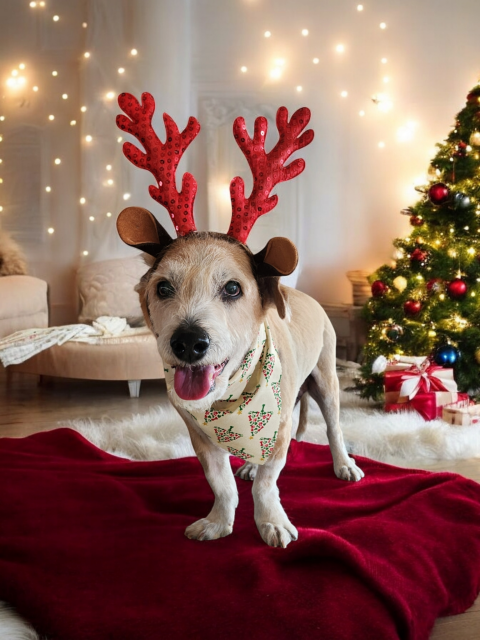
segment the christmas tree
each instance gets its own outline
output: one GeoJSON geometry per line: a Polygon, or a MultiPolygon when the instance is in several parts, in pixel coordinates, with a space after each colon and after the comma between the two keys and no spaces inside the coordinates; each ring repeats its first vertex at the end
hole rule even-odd
{"type": "Polygon", "coordinates": [[[467,96],[466,106],[457,114],[453,128],[444,142],[437,144],[438,152],[430,163],[429,184],[417,189],[422,195],[418,203],[400,212],[410,217],[411,231],[407,237],[395,240],[394,263],[380,267],[370,278],[372,296],[364,307],[364,316],[369,326],[361,378],[356,382],[362,396],[379,399],[383,389],[383,374],[372,372],[372,365],[379,355],[390,358],[396,355],[431,356],[436,364],[454,367],[455,378],[460,391],[478,392],[480,388],[480,82],[467,96]]]}

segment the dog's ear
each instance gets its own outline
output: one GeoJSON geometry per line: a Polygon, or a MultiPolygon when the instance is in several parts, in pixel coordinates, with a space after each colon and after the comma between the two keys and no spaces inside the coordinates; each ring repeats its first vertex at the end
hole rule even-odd
{"type": "Polygon", "coordinates": [[[296,268],[298,261],[298,253],[296,247],[289,239],[282,237],[276,237],[269,240],[266,246],[258,253],[253,256],[257,269],[257,273],[259,277],[272,276],[282,276],[291,274],[296,268]]]}
{"type": "Polygon", "coordinates": [[[122,240],[127,244],[155,257],[160,253],[160,251],[173,241],[173,240],[158,222],[151,212],[141,207],[128,207],[121,212],[117,219],[117,230],[122,240]]]}
{"type": "Polygon", "coordinates": [[[272,305],[276,307],[279,315],[283,320],[287,314],[287,302],[283,293],[280,288],[280,276],[291,274],[296,268],[298,261],[298,253],[296,247],[289,239],[281,237],[277,237],[271,239],[261,251],[253,256],[256,267],[258,282],[264,308],[272,305]]]}

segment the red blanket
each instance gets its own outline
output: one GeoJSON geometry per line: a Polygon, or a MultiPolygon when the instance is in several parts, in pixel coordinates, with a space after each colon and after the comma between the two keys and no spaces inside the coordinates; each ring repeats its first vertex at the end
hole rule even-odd
{"type": "Polygon", "coordinates": [[[213,497],[196,458],[144,463],[126,461],[104,453],[67,428],[25,438],[0,440],[0,598],[14,605],[49,640],[268,640],[304,639],[353,640],[427,639],[436,617],[459,613],[472,604],[480,588],[480,485],[453,474],[405,470],[360,458],[366,477],[358,484],[341,481],[334,476],[329,448],[293,442],[286,467],[279,481],[282,503],[299,532],[299,540],[284,550],[265,546],[254,525],[250,483],[238,479],[240,499],[233,535],[216,541],[198,542],[184,538],[184,527],[208,513],[213,497]]]}

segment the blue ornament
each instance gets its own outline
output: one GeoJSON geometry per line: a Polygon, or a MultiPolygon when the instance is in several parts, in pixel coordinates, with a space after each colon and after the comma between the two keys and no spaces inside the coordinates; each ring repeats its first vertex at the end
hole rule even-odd
{"type": "Polygon", "coordinates": [[[437,365],[445,367],[453,367],[457,362],[460,357],[460,353],[457,348],[451,345],[446,345],[438,348],[434,355],[434,361],[437,365]]]}

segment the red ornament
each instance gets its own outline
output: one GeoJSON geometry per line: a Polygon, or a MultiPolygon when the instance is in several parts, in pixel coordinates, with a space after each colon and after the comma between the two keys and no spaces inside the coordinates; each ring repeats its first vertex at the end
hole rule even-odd
{"type": "Polygon", "coordinates": [[[479,105],[480,103],[480,90],[477,88],[471,91],[467,96],[467,104],[472,105],[479,105]]]}
{"type": "Polygon", "coordinates": [[[427,291],[429,294],[442,292],[441,291],[443,290],[444,286],[443,280],[440,278],[434,278],[430,280],[429,280],[426,285],[427,291]]]}
{"type": "Polygon", "coordinates": [[[461,299],[466,295],[467,291],[467,286],[465,282],[460,278],[456,278],[447,285],[447,291],[449,296],[453,299],[461,299]]]}
{"type": "Polygon", "coordinates": [[[452,154],[456,157],[465,157],[467,152],[466,147],[467,149],[467,145],[464,141],[460,141],[457,146],[455,152],[452,154]]]}
{"type": "Polygon", "coordinates": [[[420,301],[416,300],[407,300],[404,304],[404,311],[407,316],[414,316],[421,312],[422,307],[422,303],[420,301]]]}
{"type": "Polygon", "coordinates": [[[414,215],[410,217],[410,223],[412,226],[419,227],[423,225],[425,223],[424,222],[423,218],[414,215]]]}
{"type": "Polygon", "coordinates": [[[416,248],[412,253],[410,257],[411,262],[417,264],[423,264],[428,258],[428,252],[422,250],[418,248],[416,248]]]}
{"type": "Polygon", "coordinates": [[[379,280],[372,282],[371,289],[373,297],[380,297],[384,295],[388,290],[389,289],[387,285],[383,282],[379,280]]]}
{"type": "Polygon", "coordinates": [[[436,183],[430,187],[428,191],[428,196],[433,204],[438,206],[446,202],[450,195],[450,191],[448,187],[443,183],[436,183]]]}

